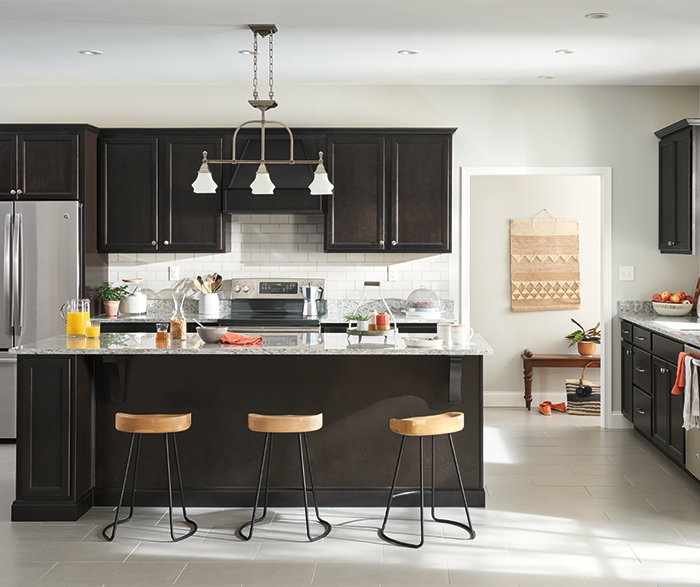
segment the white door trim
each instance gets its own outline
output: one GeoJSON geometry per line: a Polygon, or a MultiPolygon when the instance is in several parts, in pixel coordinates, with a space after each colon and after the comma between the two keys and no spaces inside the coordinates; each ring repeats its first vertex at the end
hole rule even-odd
{"type": "Polygon", "coordinates": [[[460,275],[459,292],[455,292],[459,301],[459,320],[468,325],[470,321],[469,293],[470,287],[470,272],[462,269],[469,266],[470,252],[470,241],[468,237],[470,224],[470,177],[475,176],[540,175],[578,176],[591,175],[600,176],[601,200],[601,281],[601,329],[603,333],[601,345],[601,427],[608,428],[620,426],[619,418],[613,418],[612,409],[612,346],[610,338],[612,331],[612,196],[611,192],[612,180],[612,167],[510,167],[486,168],[461,167],[461,249],[460,260],[454,259],[453,263],[459,263],[459,267],[451,266],[455,273],[460,275]]]}

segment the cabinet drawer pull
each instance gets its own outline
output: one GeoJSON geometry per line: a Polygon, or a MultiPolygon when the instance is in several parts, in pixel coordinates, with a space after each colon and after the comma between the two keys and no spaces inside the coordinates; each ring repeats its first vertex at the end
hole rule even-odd
{"type": "Polygon", "coordinates": [[[642,341],[644,341],[647,339],[644,337],[635,336],[635,339],[642,341]]]}
{"type": "Polygon", "coordinates": [[[629,334],[629,330],[623,330],[623,332],[622,330],[623,334],[629,334]]]}
{"type": "Polygon", "coordinates": [[[643,369],[638,368],[640,367],[635,367],[635,371],[636,370],[641,373],[643,373],[646,371],[643,369]]]}
{"type": "Polygon", "coordinates": [[[636,410],[639,414],[644,415],[646,414],[646,411],[641,409],[642,408],[637,408],[636,410]]]}
{"type": "Polygon", "coordinates": [[[632,353],[632,351],[628,350],[626,350],[626,354],[629,355],[633,354],[632,353]]]}

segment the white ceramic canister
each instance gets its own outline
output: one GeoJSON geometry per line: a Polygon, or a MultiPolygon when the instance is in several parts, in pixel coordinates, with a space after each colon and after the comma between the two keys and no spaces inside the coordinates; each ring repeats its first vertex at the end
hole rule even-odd
{"type": "Polygon", "coordinates": [[[199,301],[199,313],[201,316],[214,317],[219,317],[219,297],[217,293],[206,293],[200,294],[199,301]]]}
{"type": "Polygon", "coordinates": [[[143,314],[147,313],[147,295],[141,290],[142,278],[132,278],[130,279],[122,279],[126,284],[133,286],[133,290],[124,297],[121,301],[120,308],[120,312],[124,314],[143,314]]]}

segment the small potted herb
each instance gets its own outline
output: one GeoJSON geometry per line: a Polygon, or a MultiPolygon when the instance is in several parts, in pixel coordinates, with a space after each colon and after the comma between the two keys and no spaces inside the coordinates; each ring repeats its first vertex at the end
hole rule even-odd
{"type": "Polygon", "coordinates": [[[570,347],[577,343],[577,349],[580,355],[585,356],[590,356],[595,354],[596,349],[596,345],[601,343],[600,321],[593,327],[587,330],[572,318],[571,321],[580,328],[565,336],[565,339],[570,340],[569,348],[570,347]]]}
{"type": "Polygon", "coordinates": [[[356,312],[350,313],[344,316],[345,320],[350,323],[349,328],[352,328],[352,322],[356,322],[357,325],[356,328],[359,331],[368,331],[369,327],[370,314],[363,314],[356,312]]]}
{"type": "Polygon", "coordinates": [[[112,286],[109,284],[103,284],[96,289],[97,294],[99,299],[102,301],[105,308],[105,313],[108,318],[116,318],[118,314],[119,303],[127,295],[128,289],[127,285],[116,286],[112,286]]]}

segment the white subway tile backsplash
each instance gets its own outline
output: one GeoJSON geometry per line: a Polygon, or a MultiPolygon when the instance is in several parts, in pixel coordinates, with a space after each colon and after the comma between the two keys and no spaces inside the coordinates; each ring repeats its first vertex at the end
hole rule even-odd
{"type": "Polygon", "coordinates": [[[353,253],[323,253],[324,217],[319,215],[231,215],[231,252],[218,254],[124,253],[109,255],[109,280],[120,284],[123,277],[142,277],[150,295],[169,297],[169,293],[177,282],[168,282],[168,267],[176,263],[180,269],[181,281],[189,281],[196,276],[217,272],[227,281],[234,277],[326,278],[326,295],[328,299],[357,299],[362,295],[364,281],[380,281],[385,297],[405,298],[410,292],[422,286],[432,288],[441,298],[448,298],[450,287],[450,258],[449,254],[353,253]],[[396,266],[399,282],[387,282],[387,266],[396,266]]]}

